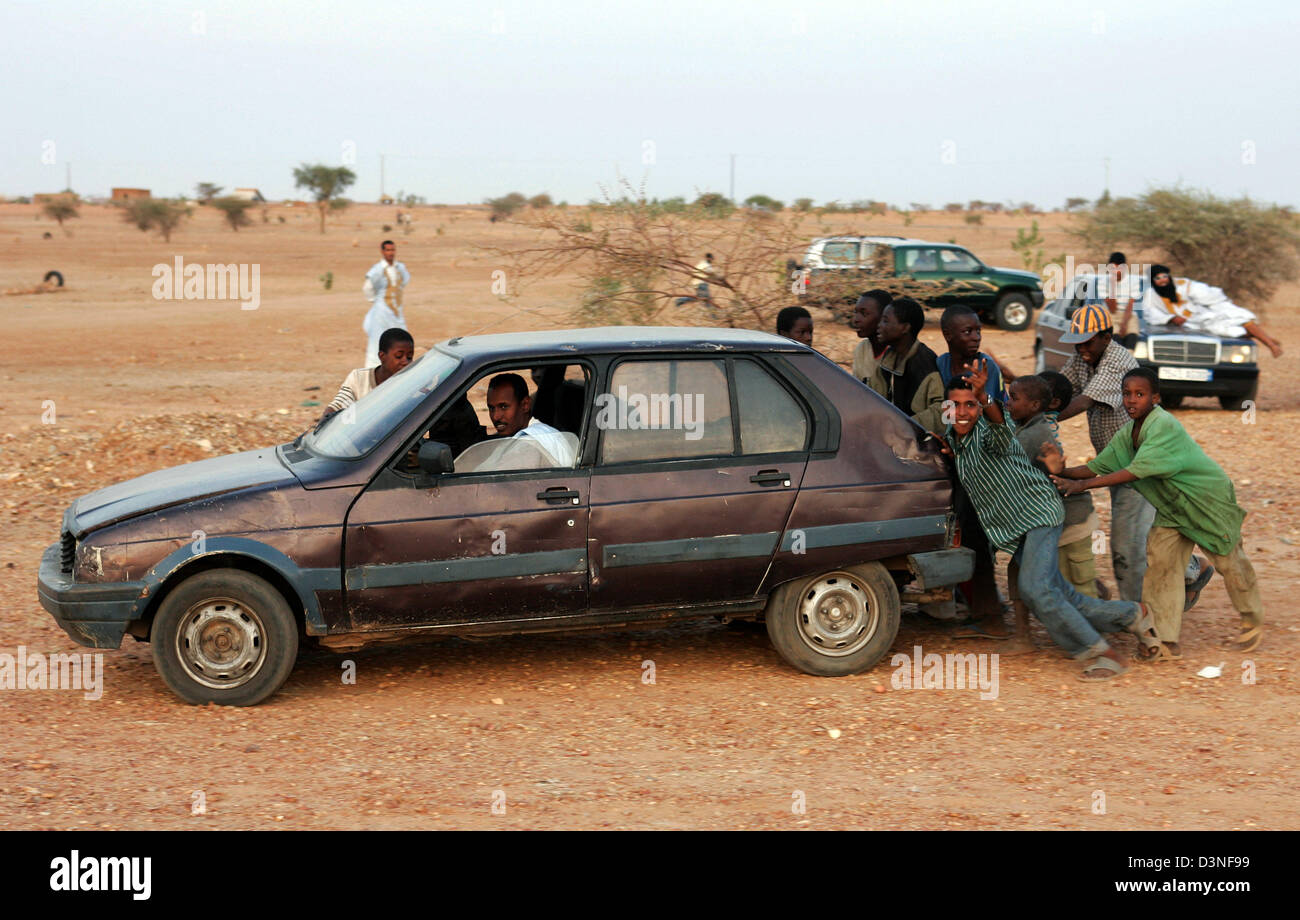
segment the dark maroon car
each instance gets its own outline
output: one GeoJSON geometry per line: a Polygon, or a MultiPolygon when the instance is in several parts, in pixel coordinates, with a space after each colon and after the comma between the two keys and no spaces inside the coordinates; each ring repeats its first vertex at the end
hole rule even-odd
{"type": "Polygon", "coordinates": [[[336,650],[416,635],[487,635],[658,623],[683,616],[763,619],[776,649],[795,667],[817,675],[844,675],[870,668],[890,649],[899,625],[900,589],[910,582],[931,593],[970,577],[973,555],[953,544],[949,477],[933,438],[825,357],[787,338],[738,330],[623,327],[456,338],[440,344],[355,404],[290,444],[197,462],[144,476],[79,498],[65,513],[60,541],[45,552],[39,574],[40,601],[76,642],[98,648],[118,648],[125,634],[153,643],[156,666],[169,687],[187,701],[252,705],[273,694],[290,673],[303,636],[336,650]],[[524,378],[533,423],[513,437],[487,437],[479,407],[489,378],[505,372],[524,378]]]}

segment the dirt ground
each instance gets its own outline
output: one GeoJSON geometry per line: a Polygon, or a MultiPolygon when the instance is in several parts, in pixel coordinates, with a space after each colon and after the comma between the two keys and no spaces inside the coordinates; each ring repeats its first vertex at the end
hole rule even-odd
{"type": "MultiPolygon", "coordinates": [[[[1292,284],[1261,311],[1289,351],[1280,361],[1265,357],[1258,412],[1252,425],[1208,400],[1190,401],[1178,417],[1234,478],[1247,518],[1245,544],[1260,576],[1269,625],[1248,684],[1241,656],[1223,648],[1236,623],[1220,578],[1210,585],[1184,627],[1184,661],[1134,668],[1108,685],[1084,685],[1037,627],[1038,653],[1000,659],[1000,693],[892,688],[888,662],[851,679],[814,679],[783,664],[761,631],[711,622],[653,631],[434,643],[337,654],[305,650],[286,686],[266,704],[250,709],[187,706],[165,689],[144,643],[105,653],[104,697],[92,702],[76,691],[0,691],[0,828],[1299,828],[1295,663],[1300,627],[1291,603],[1300,584],[1300,494],[1284,446],[1300,418],[1300,288],[1292,284]],[[356,685],[340,681],[344,659],[357,663],[356,685]],[[1197,670],[1222,663],[1222,678],[1199,679],[1197,670]],[[642,683],[644,661],[654,662],[655,683],[642,683]]],[[[68,279],[61,293],[0,296],[0,599],[0,653],[79,651],[38,604],[35,581],[41,551],[57,539],[62,510],[80,494],[144,472],[216,454],[287,441],[304,427],[363,353],[361,277],[388,235],[413,274],[406,314],[418,346],[456,334],[563,326],[572,285],[556,280],[532,288],[523,306],[503,304],[491,291],[494,257],[477,247],[511,243],[520,236],[477,210],[420,208],[411,234],[383,233],[393,209],[358,205],[320,235],[303,209],[271,208],[270,220],[234,234],[204,208],[167,243],[122,224],[107,207],[85,207],[66,235],[31,206],[0,205],[0,291],[30,287],[55,268],[68,279]],[[249,312],[230,302],[165,302],[150,296],[153,265],[189,260],[261,264],[262,306],[249,312]]],[[[1025,219],[989,216],[979,228],[937,213],[906,227],[891,218],[839,218],[834,228],[957,240],[993,264],[1019,266],[1008,244],[1025,219]]],[[[949,626],[908,613],[894,650],[998,652],[997,642],[953,640],[949,626]]],[[[1032,334],[986,331],[985,346],[1018,369],[1032,369],[1032,334]]],[[[815,345],[846,362],[855,339],[820,317],[815,345]]],[[[1041,217],[1049,252],[1070,250],[1063,216],[1041,217]]],[[[1063,425],[1071,458],[1091,455],[1082,419],[1063,425]]],[[[927,328],[923,340],[942,349],[938,328],[927,328]]]]}

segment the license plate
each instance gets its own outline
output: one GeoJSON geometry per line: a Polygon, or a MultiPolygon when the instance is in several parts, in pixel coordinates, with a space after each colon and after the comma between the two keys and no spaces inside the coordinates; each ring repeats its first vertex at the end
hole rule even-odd
{"type": "Polygon", "coordinates": [[[1198,368],[1164,367],[1159,367],[1158,372],[1158,379],[1205,382],[1211,381],[1213,377],[1212,369],[1198,368]]]}

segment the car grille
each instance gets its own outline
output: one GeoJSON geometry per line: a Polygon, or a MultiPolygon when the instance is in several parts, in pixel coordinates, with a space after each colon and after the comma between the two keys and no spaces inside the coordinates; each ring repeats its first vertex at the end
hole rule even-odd
{"type": "Polygon", "coordinates": [[[76,539],[70,531],[63,531],[61,535],[60,557],[62,573],[71,574],[74,568],[76,547],[76,539]]]}
{"type": "Polygon", "coordinates": [[[1172,363],[1192,365],[1212,366],[1218,363],[1219,355],[1219,346],[1215,343],[1191,340],[1173,337],[1161,337],[1151,339],[1150,359],[1154,363],[1172,363]]]}

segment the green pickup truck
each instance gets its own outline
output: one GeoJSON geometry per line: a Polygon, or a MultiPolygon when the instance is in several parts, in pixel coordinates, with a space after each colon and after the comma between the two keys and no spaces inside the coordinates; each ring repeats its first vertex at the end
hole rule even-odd
{"type": "Polygon", "coordinates": [[[909,296],[927,306],[941,309],[960,302],[974,309],[983,319],[1011,332],[1029,328],[1033,311],[1045,302],[1039,276],[1031,272],[987,266],[962,246],[893,236],[839,236],[816,239],[811,243],[798,270],[795,289],[802,300],[830,307],[834,311],[855,301],[861,291],[877,287],[889,291],[895,296],[909,296]]]}

